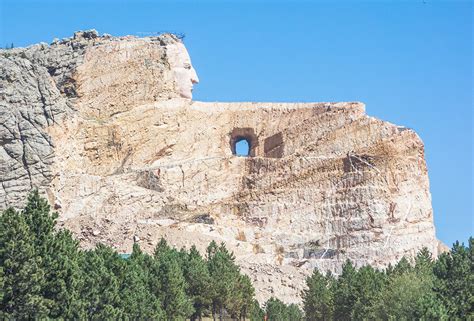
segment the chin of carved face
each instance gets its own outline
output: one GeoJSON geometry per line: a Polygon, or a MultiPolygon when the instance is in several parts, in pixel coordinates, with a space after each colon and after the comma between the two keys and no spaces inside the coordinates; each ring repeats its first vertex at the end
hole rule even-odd
{"type": "Polygon", "coordinates": [[[186,49],[182,43],[175,43],[167,47],[168,58],[175,80],[176,89],[180,96],[184,98],[192,99],[192,94],[193,84],[198,83],[199,81],[196,72],[192,66],[190,58],[186,49]]]}

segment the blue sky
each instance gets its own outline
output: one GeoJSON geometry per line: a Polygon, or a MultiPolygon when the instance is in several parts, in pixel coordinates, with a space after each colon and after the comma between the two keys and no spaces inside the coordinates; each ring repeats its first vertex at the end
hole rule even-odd
{"type": "Polygon", "coordinates": [[[103,33],[144,36],[163,31],[181,32],[186,35],[185,42],[201,82],[194,89],[194,99],[206,101],[361,101],[365,103],[369,115],[415,129],[425,143],[437,234],[448,246],[458,239],[464,241],[473,233],[473,139],[472,34],[473,2],[424,0],[396,1],[200,1],[12,1],[0,0],[0,45],[22,46],[72,35],[75,30],[94,28],[103,33]]]}

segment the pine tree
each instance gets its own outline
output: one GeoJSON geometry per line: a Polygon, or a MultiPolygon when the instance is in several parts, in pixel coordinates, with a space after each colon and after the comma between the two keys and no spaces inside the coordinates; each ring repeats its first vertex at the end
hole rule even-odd
{"type": "Polygon", "coordinates": [[[268,300],[267,301],[265,305],[266,317],[267,315],[268,320],[277,321],[286,321],[288,320],[287,309],[286,305],[283,302],[276,298],[273,297],[268,300]]]}
{"type": "Polygon", "coordinates": [[[432,274],[432,270],[434,265],[434,263],[431,252],[425,247],[423,247],[417,254],[415,258],[415,263],[414,268],[417,273],[428,274],[432,274]]]}
{"type": "Polygon", "coordinates": [[[226,304],[226,309],[229,314],[235,319],[244,319],[247,317],[248,313],[252,306],[253,302],[254,293],[255,291],[253,287],[249,277],[246,275],[240,274],[234,284],[234,288],[231,294],[230,300],[226,304]]]}
{"type": "Polygon", "coordinates": [[[356,270],[351,261],[347,260],[344,264],[342,268],[342,272],[338,279],[336,283],[336,287],[334,295],[334,316],[336,320],[352,320],[352,312],[357,299],[356,280],[356,270]]]}
{"type": "MultiPolygon", "coordinates": [[[[3,266],[0,266],[0,298],[0,303],[3,302],[4,292],[4,277],[3,266]]],[[[0,319],[2,316],[0,311],[0,313],[0,319]]]]}
{"type": "Polygon", "coordinates": [[[167,315],[170,320],[184,320],[194,312],[191,301],[186,294],[186,284],[182,272],[176,259],[169,259],[171,260],[161,262],[159,267],[160,277],[162,282],[161,286],[163,307],[167,315]]]}
{"type": "Polygon", "coordinates": [[[287,305],[278,299],[272,297],[265,303],[266,313],[268,320],[283,321],[291,320],[294,321],[299,321],[303,320],[303,312],[299,309],[297,305],[293,304],[287,305]]]}
{"type": "Polygon", "coordinates": [[[177,250],[169,248],[164,239],[162,239],[155,249],[155,257],[158,262],[158,275],[160,283],[160,298],[163,308],[169,320],[184,320],[189,317],[195,312],[191,301],[186,294],[187,286],[180,263],[180,256],[177,250]]]}
{"type": "Polygon", "coordinates": [[[369,265],[367,265],[360,268],[356,273],[355,288],[355,293],[356,299],[351,314],[353,319],[357,320],[361,320],[369,318],[374,318],[375,312],[375,305],[381,292],[385,286],[386,280],[384,273],[376,270],[369,265]]]}
{"type": "Polygon", "coordinates": [[[45,283],[42,287],[42,296],[51,302],[51,304],[49,316],[53,318],[63,317],[68,318],[80,318],[84,316],[84,307],[80,297],[80,289],[82,280],[81,275],[81,269],[78,262],[79,256],[79,242],[73,238],[72,234],[66,230],[55,231],[55,227],[58,214],[50,211],[50,207],[46,200],[40,196],[38,190],[34,190],[28,197],[27,203],[24,209],[21,213],[29,227],[32,234],[32,239],[36,252],[42,259],[41,267],[44,272],[45,283]]]}
{"type": "Polygon", "coordinates": [[[253,286],[249,276],[245,275],[241,275],[238,282],[239,286],[239,290],[241,302],[240,311],[240,316],[242,319],[246,319],[252,306],[255,294],[255,289],[253,286]]]}
{"type": "Polygon", "coordinates": [[[257,300],[254,299],[251,306],[249,311],[249,315],[250,321],[260,321],[264,320],[265,316],[265,312],[260,306],[257,300]]]}
{"type": "Polygon", "coordinates": [[[423,294],[417,301],[416,308],[413,314],[416,320],[449,320],[449,315],[447,310],[442,301],[437,297],[435,292],[430,289],[423,294]]]}
{"type": "Polygon", "coordinates": [[[27,224],[30,228],[35,246],[39,249],[43,250],[47,243],[54,235],[54,229],[56,224],[56,220],[59,215],[55,212],[51,213],[49,204],[45,199],[40,196],[38,190],[36,189],[29,194],[26,205],[21,214],[23,215],[27,224]]]}
{"type": "Polygon", "coordinates": [[[412,271],[413,267],[412,266],[406,257],[404,255],[391,271],[391,274],[396,274],[400,275],[406,273],[410,271],[412,271]]]}
{"type": "Polygon", "coordinates": [[[322,321],[332,320],[334,312],[333,297],[333,288],[335,280],[331,273],[329,272],[324,276],[315,268],[312,275],[306,279],[307,290],[306,288],[302,294],[305,315],[307,320],[322,321]]]}
{"type": "Polygon", "coordinates": [[[135,243],[133,246],[133,250],[129,259],[126,263],[126,269],[123,275],[120,290],[121,306],[123,310],[123,315],[125,319],[136,320],[140,319],[159,320],[165,318],[165,314],[161,307],[161,303],[158,297],[150,290],[148,281],[149,275],[148,268],[150,264],[151,257],[141,251],[139,245],[135,243]]]}
{"type": "Polygon", "coordinates": [[[474,319],[474,240],[471,236],[469,239],[469,246],[467,247],[457,241],[453,246],[450,252],[441,254],[434,266],[435,284],[435,290],[439,299],[443,302],[447,309],[450,316],[462,319],[474,319]]]}
{"type": "Polygon", "coordinates": [[[218,246],[217,244],[213,239],[209,244],[207,248],[206,249],[206,258],[208,262],[217,252],[218,250],[218,246]]]}
{"type": "Polygon", "coordinates": [[[156,246],[154,252],[154,257],[158,259],[163,255],[167,255],[172,249],[167,243],[167,241],[162,237],[156,246]]]}
{"type": "Polygon", "coordinates": [[[299,321],[303,320],[303,313],[299,307],[295,304],[289,304],[287,308],[287,312],[288,320],[292,320],[299,321]]]}
{"type": "Polygon", "coordinates": [[[111,248],[102,244],[98,244],[94,250],[89,250],[84,253],[82,262],[84,283],[81,296],[85,301],[86,307],[87,319],[101,320],[106,319],[118,319],[123,317],[123,310],[121,305],[120,292],[121,279],[125,269],[126,262],[111,248]]]}
{"type": "Polygon", "coordinates": [[[80,291],[83,286],[83,278],[82,269],[79,262],[80,258],[79,243],[68,230],[61,230],[48,239],[45,245],[41,250],[43,259],[43,267],[45,271],[45,284],[42,292],[44,297],[47,298],[53,302],[50,313],[50,317],[55,318],[78,319],[85,317],[85,304],[82,300],[80,291]]]}
{"type": "Polygon", "coordinates": [[[412,320],[416,319],[416,312],[418,305],[418,299],[422,297],[427,289],[426,290],[425,283],[412,271],[408,271],[403,273],[398,273],[391,275],[386,286],[380,296],[378,301],[375,305],[374,310],[377,319],[392,320],[412,320]]]}
{"type": "Polygon", "coordinates": [[[422,320],[447,320],[448,318],[446,307],[437,296],[435,291],[433,290],[435,285],[435,276],[433,271],[434,265],[434,261],[432,255],[428,249],[425,247],[417,253],[415,260],[414,271],[423,284],[423,294],[418,298],[414,313],[415,317],[422,320]]]}
{"type": "Polygon", "coordinates": [[[417,255],[414,261],[415,263],[413,267],[406,258],[402,258],[392,270],[387,275],[387,282],[380,295],[373,311],[376,318],[409,320],[413,319],[422,320],[445,320],[448,318],[446,309],[433,290],[434,283],[433,266],[433,262],[431,254],[425,247],[417,255]]]}
{"type": "Polygon", "coordinates": [[[209,272],[211,279],[211,290],[212,312],[214,320],[217,314],[222,318],[225,312],[234,318],[245,318],[248,314],[253,304],[253,299],[255,291],[248,276],[241,274],[240,269],[235,263],[235,258],[234,254],[228,251],[223,243],[219,246],[212,240],[207,249],[207,263],[209,272]]]}
{"type": "Polygon", "coordinates": [[[228,251],[223,243],[218,247],[216,243],[212,241],[207,248],[208,262],[208,268],[211,278],[212,300],[212,310],[213,318],[215,319],[218,313],[222,319],[225,310],[228,305],[232,305],[232,295],[239,279],[239,269],[235,263],[235,258],[233,254],[228,251]]]}
{"type": "Polygon", "coordinates": [[[36,252],[33,234],[25,219],[25,216],[10,208],[2,212],[0,219],[0,265],[3,271],[2,283],[3,283],[0,308],[0,316],[5,319],[17,319],[46,318],[49,313],[50,301],[42,296],[42,292],[45,282],[44,272],[41,266],[42,262],[41,258],[36,252]]]}
{"type": "Polygon", "coordinates": [[[211,295],[211,281],[209,272],[205,261],[193,244],[188,255],[186,252],[186,259],[183,263],[183,274],[188,285],[187,294],[193,303],[195,313],[191,316],[191,320],[201,319],[204,312],[208,311],[212,302],[211,295]]]}

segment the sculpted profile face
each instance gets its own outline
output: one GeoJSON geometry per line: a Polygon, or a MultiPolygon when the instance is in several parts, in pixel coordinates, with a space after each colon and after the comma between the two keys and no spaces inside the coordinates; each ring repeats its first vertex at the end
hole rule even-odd
{"type": "Polygon", "coordinates": [[[192,99],[192,93],[193,85],[198,83],[199,81],[198,77],[196,72],[192,66],[190,57],[184,45],[180,41],[176,41],[167,45],[166,48],[168,60],[172,71],[177,91],[181,97],[185,98],[192,99]]]}

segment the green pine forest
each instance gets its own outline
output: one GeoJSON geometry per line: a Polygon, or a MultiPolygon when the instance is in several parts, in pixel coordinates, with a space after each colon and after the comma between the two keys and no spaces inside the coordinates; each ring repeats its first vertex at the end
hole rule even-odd
{"type": "Polygon", "coordinates": [[[306,289],[301,293],[302,305],[287,305],[273,297],[261,306],[255,299],[255,291],[249,277],[243,274],[236,264],[234,255],[226,249],[225,244],[210,243],[203,257],[194,246],[187,250],[170,247],[164,238],[158,243],[152,255],[144,253],[136,243],[130,256],[125,259],[111,247],[100,245],[90,251],[81,249],[78,242],[68,230],[56,228],[57,213],[51,212],[49,204],[35,191],[30,194],[23,210],[7,209],[0,214],[0,319],[17,320],[42,319],[81,320],[200,320],[207,317],[216,320],[377,320],[474,320],[474,308],[473,237],[467,246],[456,241],[449,253],[443,253],[435,261],[426,249],[421,250],[413,260],[404,259],[384,270],[377,270],[370,266],[356,267],[348,260],[338,276],[316,270],[306,279],[306,289]]]}

